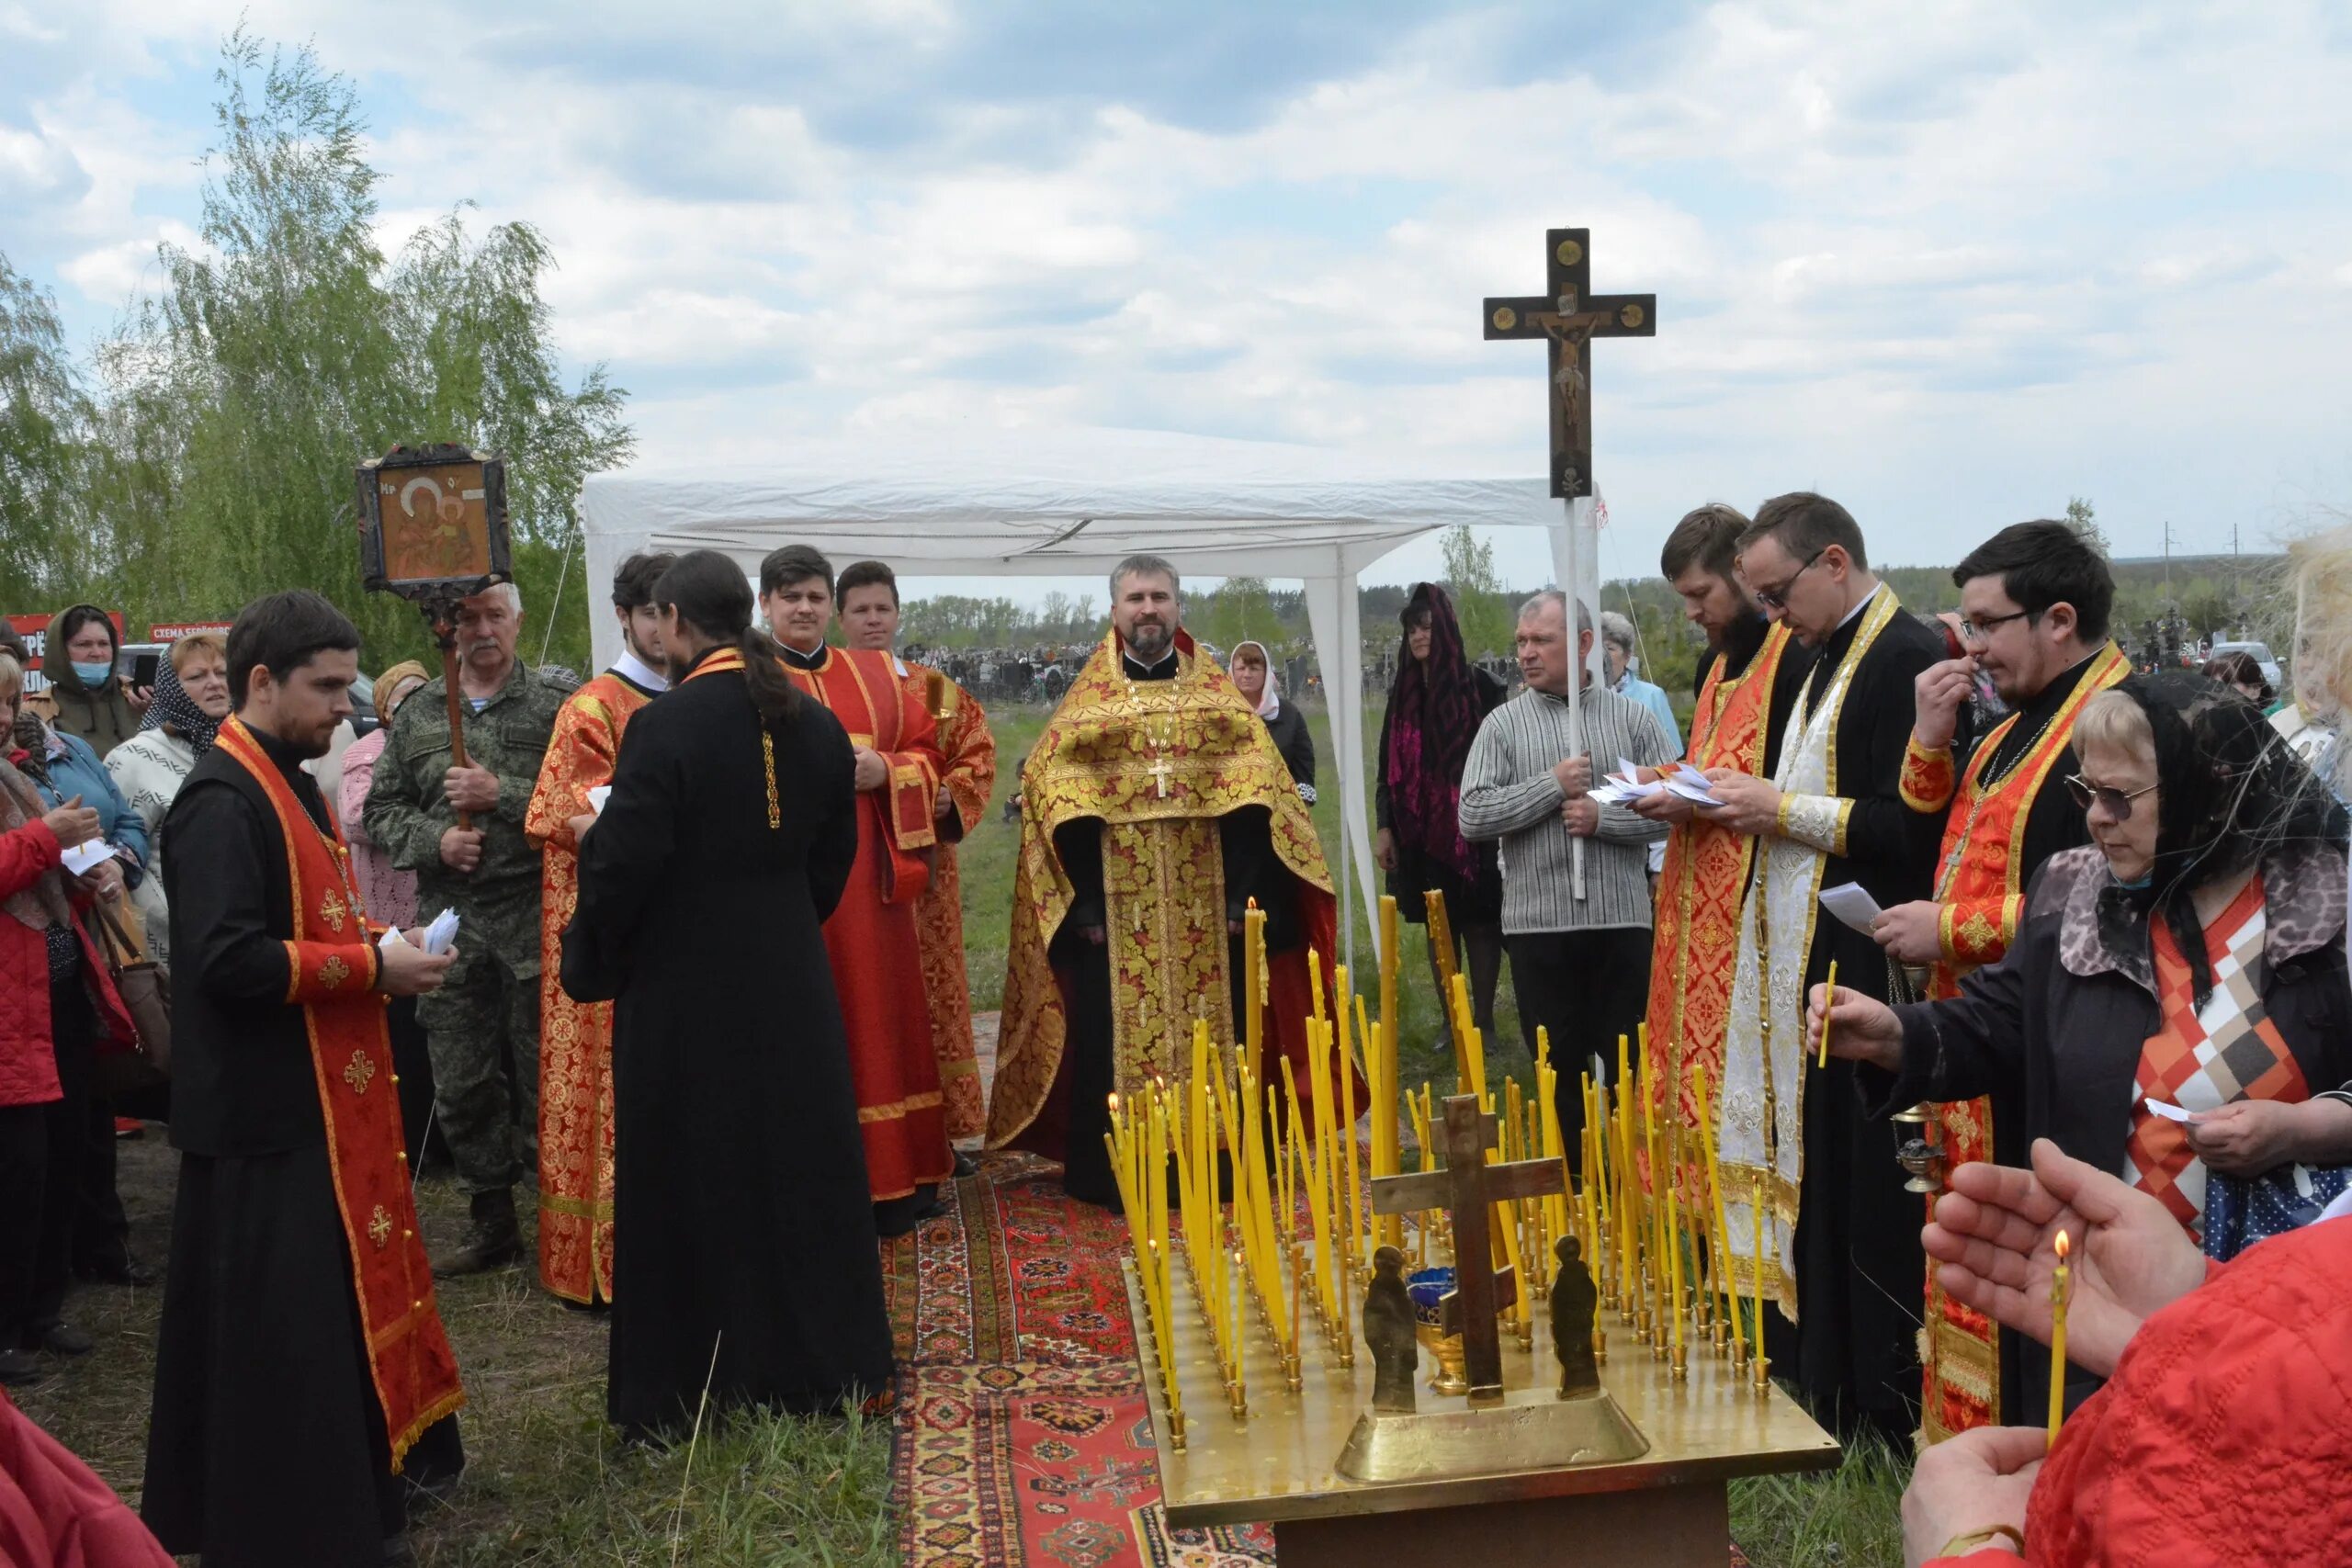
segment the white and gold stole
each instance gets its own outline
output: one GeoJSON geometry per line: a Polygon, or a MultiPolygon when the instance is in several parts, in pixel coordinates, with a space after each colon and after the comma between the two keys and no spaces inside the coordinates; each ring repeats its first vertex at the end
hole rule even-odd
{"type": "Polygon", "coordinates": [[[1838,795],[1836,740],[1839,714],[1863,657],[1902,608],[1893,590],[1882,583],[1863,614],[1858,633],[1812,705],[1799,702],[1788,719],[1774,784],[1783,793],[1778,831],[1758,840],[1755,866],[1739,921],[1739,942],[1729,1006],[1717,1132],[1732,1282],[1742,1295],[1755,1295],[1758,1249],[1772,1261],[1763,1282],[1790,1322],[1798,1318],[1792,1245],[1803,1172],[1803,1098],[1806,1082],[1805,980],[1826,861],[1844,852],[1852,802],[1838,795]],[[1760,1217],[1752,1200],[1759,1182],[1765,1192],[1760,1217]]]}

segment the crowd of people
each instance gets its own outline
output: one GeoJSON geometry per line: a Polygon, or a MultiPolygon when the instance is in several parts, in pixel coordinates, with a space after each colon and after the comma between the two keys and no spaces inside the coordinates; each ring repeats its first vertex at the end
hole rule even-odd
{"type": "MultiPolygon", "coordinates": [[[[398,1558],[410,1497],[458,1483],[463,1382],[432,1281],[535,1261],[550,1298],[609,1316],[608,1416],[631,1438],[676,1434],[708,1404],[816,1412],[888,1403],[893,1369],[877,1245],[939,1213],[976,1140],[1057,1160],[1071,1198],[1120,1209],[1106,1145],[1111,1098],[1189,1076],[1197,1020],[1311,1102],[1364,1090],[1316,1072],[1306,1021],[1337,946],[1334,883],[1312,821],[1315,750],[1272,651],[1244,641],[1222,663],[1189,636],[1177,569],[1144,555],[1112,572],[1109,631],[1076,665],[1019,777],[1020,829],[996,1077],[977,1070],[955,846],[981,822],[999,765],[984,707],[952,674],[901,657],[893,571],[788,545],[762,561],[756,591],[718,553],[631,557],[610,585],[620,657],[576,687],[521,662],[522,596],[498,583],[461,604],[453,689],[414,662],[376,678],[377,730],[350,739],[359,634],[317,594],[277,592],[171,649],[151,692],[124,684],[104,613],[75,605],[51,626],[53,719],[21,713],[22,657],[0,650],[0,1381],[28,1381],[92,1347],[63,1316],[71,1274],[142,1281],[113,1190],[114,1110],[98,1085],[138,1032],[86,913],[130,911],[175,978],[168,1124],[180,1157],[141,1514],[162,1547],[226,1563],[368,1563],[398,1558]],[[438,1157],[469,1201],[465,1231],[430,1248],[413,1199],[415,1169],[438,1157]]],[[[1729,1213],[1721,1279],[1760,1301],[1772,1367],[1838,1432],[1930,1442],[1905,1516],[1914,1551],[2090,1562],[2132,1516],[2116,1465],[2150,1450],[2144,1410],[2179,1407],[2177,1356],[2267,1280],[2340,1315],[2352,1231],[2317,1222],[2352,1163],[2345,811],[2229,671],[2136,674],[2110,635],[2107,562],[2062,523],[2007,527],[1962,559],[1952,626],[1900,606],[1842,506],[1804,492],[1691,512],[1669,535],[1660,566],[1706,641],[1687,745],[1668,696],[1634,669],[1632,626],[1556,590],[1520,607],[1515,693],[1467,658],[1448,594],[1423,583],[1408,596],[1376,757],[1377,856],[1404,917],[1450,939],[1478,1028],[1490,1031],[1506,957],[1525,1043],[1614,1080],[1623,1035],[1648,1039],[1629,1066],[1668,1123],[1709,1121],[1729,1213]],[[2014,1428],[2047,1398],[2050,1242],[2062,1215],[2086,1251],[2064,1399],[2083,1436],[2049,1458],[2014,1428]],[[1951,1184],[1932,1224],[1903,1189],[1898,1114],[1928,1115],[1951,1184]],[[1828,919],[1821,895],[1850,883],[1876,913],[1828,919]],[[1648,791],[1593,794],[1621,760],[1648,791]]],[[[2344,1399],[2322,1390],[2263,1434],[2342,1455],[2344,1399]]],[[[2312,547],[2305,613],[2352,617],[2344,560],[2312,547]]],[[[2236,1365],[2284,1365],[2304,1346],[2233,1324],[2236,1365]]],[[[1583,1104],[1572,1089],[1556,1108],[1575,1150],[1583,1104]]]]}

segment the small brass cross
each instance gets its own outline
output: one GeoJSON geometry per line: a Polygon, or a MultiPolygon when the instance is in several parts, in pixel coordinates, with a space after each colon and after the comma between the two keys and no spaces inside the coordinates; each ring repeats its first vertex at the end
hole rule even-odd
{"type": "Polygon", "coordinates": [[[1442,1300],[1444,1331],[1461,1333],[1470,1404],[1497,1404],[1503,1396],[1497,1314],[1517,1300],[1517,1282],[1511,1269],[1493,1269],[1489,1225],[1491,1203],[1564,1191],[1565,1171],[1559,1159],[1539,1159],[1488,1166],[1485,1156],[1497,1141],[1497,1118],[1481,1113],[1476,1098],[1465,1093],[1444,1100],[1445,1167],[1440,1170],[1379,1178],[1371,1182],[1371,1205],[1377,1215],[1442,1209],[1448,1211],[1455,1237],[1455,1290],[1442,1300]]]}

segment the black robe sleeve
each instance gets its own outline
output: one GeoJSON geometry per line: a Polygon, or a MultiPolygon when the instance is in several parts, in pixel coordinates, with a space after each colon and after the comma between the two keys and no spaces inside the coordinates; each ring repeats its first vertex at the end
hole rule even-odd
{"type": "Polygon", "coordinates": [[[1393,700],[1385,705],[1377,746],[1374,755],[1374,801],[1375,831],[1393,829],[1391,798],[1385,773],[1395,705],[1393,700]]]}
{"type": "Polygon", "coordinates": [[[1095,818],[1083,818],[1064,824],[1054,832],[1054,848],[1072,887],[1071,903],[1061,930],[1053,940],[1077,935],[1089,928],[1101,928],[1106,921],[1100,839],[1102,823],[1095,818]]]}
{"type": "Polygon", "coordinates": [[[1902,1064],[1897,1074],[1865,1066],[1857,1068],[1857,1083],[1868,1114],[1876,1119],[1919,1101],[1946,1102],[1997,1093],[2007,1099],[2021,1085],[2027,1028],[2023,947],[2019,943],[2000,960],[1963,977],[1960,996],[1941,1001],[1898,1006],[1894,1010],[1903,1026],[1902,1064]]]}
{"type": "Polygon", "coordinates": [[[1877,874],[1862,877],[1881,897],[1924,898],[1943,828],[1943,814],[1914,812],[1900,796],[1900,782],[1916,702],[1915,681],[1939,655],[1925,630],[1905,615],[1888,629],[1862,660],[1838,716],[1837,793],[1852,801],[1841,858],[1877,874]]]}
{"type": "Polygon", "coordinates": [[[626,731],[605,809],[581,840],[578,902],[573,919],[563,936],[560,980],[566,994],[579,1003],[613,1000],[626,987],[645,910],[665,879],[676,873],[676,827],[683,794],[673,749],[654,744],[660,728],[650,708],[626,731]]]}
{"type": "MultiPolygon", "coordinates": [[[[820,922],[829,919],[838,906],[854,865],[859,829],[854,754],[843,732],[829,750],[830,771],[839,774],[824,794],[832,806],[809,848],[807,863],[810,897],[820,922]]],[[[820,717],[838,731],[839,723],[830,712],[812,703],[803,706],[799,722],[815,722],[820,717]]]]}
{"type": "Polygon", "coordinates": [[[172,846],[166,874],[174,927],[173,971],[176,985],[198,987],[221,1001],[238,1004],[283,1004],[292,979],[286,943],[274,934],[266,874],[273,868],[283,877],[284,851],[264,829],[254,807],[233,788],[209,784],[184,793],[171,815],[172,846]]]}
{"type": "Polygon", "coordinates": [[[1270,727],[1270,732],[1294,781],[1312,787],[1316,781],[1316,758],[1312,739],[1304,716],[1294,705],[1286,702],[1283,705],[1274,726],[1270,727]]]}

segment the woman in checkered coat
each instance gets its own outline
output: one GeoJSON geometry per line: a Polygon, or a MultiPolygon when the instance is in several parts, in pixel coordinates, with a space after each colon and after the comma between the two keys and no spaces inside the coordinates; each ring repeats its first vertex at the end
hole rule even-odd
{"type": "Polygon", "coordinates": [[[1890,1009],[1841,987],[1833,1000],[1815,990],[1813,1030],[1830,1001],[1831,1053],[1864,1064],[1858,1080],[1877,1112],[1990,1094],[1997,1162],[2018,1165],[2039,1137],[2156,1197],[2194,1238],[2201,1234],[2207,1168],[2245,1175],[2318,1155],[2351,1106],[2309,1101],[2352,1080],[2352,989],[2346,976],[2345,812],[2245,698],[2190,671],[2167,671],[2131,679],[2086,705],[2074,736],[2082,771],[2067,783],[2086,807],[2093,845],[2052,856],[2031,884],[2025,918],[2005,959],[1972,975],[1953,999],[1890,1009]],[[2229,1139],[2208,1136],[2184,1117],[2259,1123],[2229,1139]],[[2279,1114],[2222,1111],[2252,1101],[2298,1108],[2279,1114]]]}

